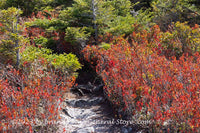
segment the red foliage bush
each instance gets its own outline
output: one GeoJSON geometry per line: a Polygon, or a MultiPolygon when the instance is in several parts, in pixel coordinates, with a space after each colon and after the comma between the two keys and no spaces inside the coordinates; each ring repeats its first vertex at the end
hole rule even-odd
{"type": "Polygon", "coordinates": [[[186,131],[200,131],[200,92],[200,55],[197,53],[190,57],[185,54],[178,60],[174,57],[167,59],[158,48],[159,44],[159,27],[154,26],[151,32],[146,32],[134,33],[127,39],[119,38],[115,39],[116,43],[115,45],[111,45],[111,48],[107,50],[100,48],[97,46],[87,46],[84,50],[85,58],[93,64],[97,64],[96,69],[97,73],[101,75],[105,84],[105,91],[111,101],[120,108],[122,108],[130,114],[134,115],[139,112],[143,114],[144,118],[152,120],[160,126],[165,125],[164,123],[168,122],[168,130],[175,131],[179,130],[186,131]]]}
{"type": "Polygon", "coordinates": [[[3,68],[0,72],[0,113],[1,111],[0,118],[0,131],[14,131],[18,128],[24,128],[23,133],[28,127],[31,133],[34,127],[41,126],[37,123],[45,124],[43,126],[48,126],[48,124],[43,122],[48,122],[55,121],[59,119],[58,113],[62,99],[62,94],[69,88],[74,84],[75,78],[69,75],[66,75],[51,68],[47,71],[40,69],[40,67],[46,61],[42,60],[41,61],[35,62],[35,64],[31,66],[31,72],[30,69],[30,64],[24,63],[23,69],[17,70],[10,66],[3,68]]]}

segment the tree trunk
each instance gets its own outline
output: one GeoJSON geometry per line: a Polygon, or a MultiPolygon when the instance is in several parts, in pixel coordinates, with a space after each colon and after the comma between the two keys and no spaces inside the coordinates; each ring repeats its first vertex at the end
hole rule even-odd
{"type": "MultiPolygon", "coordinates": [[[[20,60],[19,49],[19,40],[17,39],[15,42],[15,47],[17,48],[16,52],[17,60],[16,65],[18,68],[20,60]]],[[[16,27],[15,32],[17,35],[18,38],[18,27],[19,16],[17,15],[16,27]]]]}
{"type": "Polygon", "coordinates": [[[94,36],[95,40],[95,44],[97,44],[98,38],[98,27],[96,22],[96,18],[97,12],[96,13],[97,9],[97,4],[96,0],[92,0],[92,7],[93,19],[95,34],[94,36]]]}

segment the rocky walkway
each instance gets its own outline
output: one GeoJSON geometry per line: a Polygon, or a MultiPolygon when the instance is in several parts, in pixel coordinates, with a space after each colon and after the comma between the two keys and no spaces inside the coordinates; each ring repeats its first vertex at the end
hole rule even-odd
{"type": "Polygon", "coordinates": [[[130,133],[135,132],[129,127],[125,127],[122,125],[117,125],[116,123],[116,119],[114,119],[114,115],[112,113],[112,108],[109,103],[105,98],[102,92],[103,85],[96,86],[92,86],[90,83],[89,85],[80,85],[74,88],[72,88],[71,92],[67,93],[65,97],[66,99],[63,104],[63,107],[61,115],[61,119],[59,127],[58,133],[64,132],[65,133],[130,133]]]}

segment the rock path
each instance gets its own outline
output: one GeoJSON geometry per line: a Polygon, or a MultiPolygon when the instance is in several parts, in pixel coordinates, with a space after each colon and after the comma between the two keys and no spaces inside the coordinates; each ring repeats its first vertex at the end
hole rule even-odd
{"type": "Polygon", "coordinates": [[[58,132],[61,132],[65,127],[65,133],[106,133],[116,132],[114,133],[120,132],[118,127],[113,123],[112,122],[114,118],[113,117],[111,108],[109,104],[105,98],[101,95],[97,95],[89,94],[82,96],[76,96],[71,91],[70,93],[72,94],[68,94],[68,96],[64,102],[64,107],[61,114],[61,124],[58,132]],[[103,123],[105,122],[111,122],[109,123],[103,123]]]}
{"type": "MultiPolygon", "coordinates": [[[[61,117],[58,133],[134,133],[134,131],[129,127],[125,127],[122,125],[117,125],[113,114],[112,113],[112,108],[109,103],[105,98],[102,93],[97,94],[99,93],[94,94],[94,93],[83,94],[83,90],[85,89],[87,90],[89,86],[85,85],[81,85],[81,87],[77,88],[76,89],[82,93],[80,94],[79,92],[79,96],[74,94],[73,92],[69,92],[66,97],[66,99],[63,104],[64,104],[61,115],[61,117]],[[82,87],[80,91],[79,89],[82,87]]],[[[86,92],[89,92],[93,90],[91,90],[86,92]]],[[[95,89],[94,86],[92,89],[95,89]]]]}

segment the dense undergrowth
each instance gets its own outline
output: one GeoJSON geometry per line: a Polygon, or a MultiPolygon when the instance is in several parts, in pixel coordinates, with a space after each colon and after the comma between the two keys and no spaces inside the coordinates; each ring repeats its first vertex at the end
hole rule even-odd
{"type": "Polygon", "coordinates": [[[4,66],[4,65],[1,66],[0,77],[0,81],[1,103],[0,107],[1,117],[1,124],[0,126],[1,130],[5,131],[7,130],[13,132],[17,129],[23,129],[23,132],[30,132],[39,130],[41,127],[45,127],[42,131],[50,131],[49,125],[56,124],[56,122],[59,118],[59,111],[61,104],[63,100],[63,94],[68,91],[73,85],[77,76],[75,72],[76,70],[81,68],[81,66],[74,54],[62,54],[60,55],[52,54],[49,49],[41,49],[29,46],[23,53],[22,58],[23,64],[20,65],[20,68],[16,69],[11,65],[4,66]]]}
{"type": "MultiPolygon", "coordinates": [[[[199,3],[194,0],[182,0],[178,1],[172,0],[167,1],[163,0],[98,0],[75,0],[71,1],[53,0],[43,0],[40,2],[33,0],[26,2],[22,0],[3,0],[0,3],[0,110],[0,131],[14,131],[18,129],[24,132],[30,132],[42,130],[46,131],[51,124],[41,125],[37,124],[44,120],[49,121],[57,121],[59,117],[58,113],[63,93],[67,91],[73,86],[78,74],[77,71],[83,66],[79,62],[86,62],[90,64],[104,81],[105,86],[104,89],[108,98],[116,108],[118,110],[123,110],[130,119],[147,120],[153,121],[149,126],[150,132],[160,132],[164,131],[173,132],[200,132],[200,91],[200,54],[200,30],[199,26],[200,22],[199,3]]],[[[84,68],[87,72],[87,64],[84,68]]]]}
{"type": "MultiPolygon", "coordinates": [[[[63,99],[63,95],[74,85],[77,75],[77,70],[81,68],[78,58],[73,53],[66,53],[60,54],[54,50],[50,45],[62,41],[59,33],[52,31],[46,30],[42,27],[34,27],[34,24],[30,25],[35,17],[34,15],[26,20],[26,27],[25,25],[25,20],[21,20],[19,24],[13,29],[9,29],[13,22],[13,27],[17,24],[17,18],[8,15],[18,10],[14,8],[10,8],[7,10],[3,10],[1,13],[6,16],[10,23],[3,21],[1,24],[1,49],[0,80],[0,113],[1,111],[0,120],[0,131],[11,132],[19,131],[28,132],[38,131],[50,132],[54,132],[60,118],[59,113],[63,99]],[[17,56],[14,52],[19,50],[20,58],[20,63],[15,66],[17,56]],[[45,46],[48,44],[51,49],[50,49],[45,46]],[[16,47],[16,43],[19,45],[16,47]]],[[[36,15],[42,19],[43,16],[39,13],[36,15]]]]}
{"type": "MultiPolygon", "coordinates": [[[[182,50],[185,44],[181,44],[181,39],[184,39],[190,42],[190,37],[183,38],[179,36],[181,38],[176,37],[174,41],[180,41],[179,47],[176,42],[174,42],[166,36],[170,31],[164,33],[160,32],[159,27],[155,25],[149,32],[144,30],[132,33],[127,39],[120,37],[110,40],[110,47],[103,48],[96,46],[87,46],[84,51],[86,59],[96,65],[96,72],[101,75],[104,81],[105,85],[104,89],[110,100],[119,109],[123,109],[126,113],[132,117],[136,114],[141,114],[137,119],[146,120],[153,120],[152,128],[152,132],[158,131],[161,132],[163,128],[170,132],[186,131],[189,132],[199,132],[200,122],[199,116],[200,114],[199,110],[200,104],[199,100],[200,96],[199,92],[200,72],[200,57],[199,52],[191,51],[197,49],[190,48],[196,45],[190,45],[188,42],[186,48],[183,52],[182,50]],[[172,42],[172,46],[166,45],[166,41],[172,42]]],[[[189,27],[184,24],[176,23],[174,27],[178,28],[184,26],[189,27]]],[[[199,27],[190,28],[193,33],[200,31],[199,27]]],[[[171,31],[174,36],[183,32],[176,32],[177,28],[171,31]]]]}

